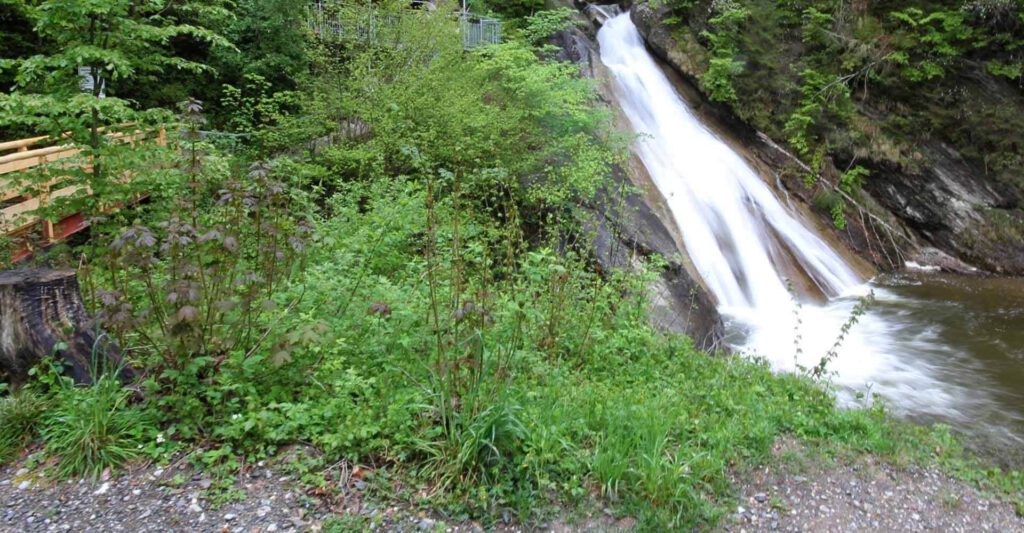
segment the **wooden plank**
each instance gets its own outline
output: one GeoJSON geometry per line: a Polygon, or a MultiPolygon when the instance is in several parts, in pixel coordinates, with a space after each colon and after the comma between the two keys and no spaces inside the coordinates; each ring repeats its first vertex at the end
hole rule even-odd
{"type": "Polygon", "coordinates": [[[40,198],[33,198],[21,203],[0,210],[0,234],[9,234],[38,222],[39,218],[34,215],[26,215],[26,213],[37,210],[40,204],[40,198]]]}
{"type": "Polygon", "coordinates": [[[17,180],[0,178],[0,202],[5,202],[11,199],[24,195],[25,184],[22,183],[17,180]]]}
{"type": "Polygon", "coordinates": [[[37,137],[4,142],[0,142],[0,151],[4,151],[27,148],[28,146],[42,142],[49,138],[48,136],[41,136],[37,137]]]}
{"type": "MultiPolygon", "coordinates": [[[[63,169],[75,168],[88,173],[92,167],[89,161],[70,161],[52,166],[48,170],[53,173],[44,181],[31,182],[16,174],[37,166],[52,163],[81,154],[81,149],[65,144],[54,146],[33,147],[53,141],[50,137],[42,136],[0,143],[0,153],[11,152],[0,156],[0,201],[4,202],[22,197],[22,201],[0,209],[0,235],[18,234],[25,236],[36,232],[31,226],[39,223],[44,247],[88,227],[88,223],[80,212],[65,216],[57,222],[42,219],[34,213],[54,200],[83,192],[88,195],[93,193],[89,185],[70,183],[72,176],[56,175],[63,169]],[[42,191],[37,198],[29,197],[37,191],[42,191]]],[[[154,130],[135,129],[105,134],[111,142],[133,144],[151,139],[161,146],[166,144],[166,132],[162,127],[154,130]]],[[[15,261],[31,255],[31,247],[22,246],[17,252],[15,261]]],[[[127,172],[117,181],[130,181],[135,172],[127,172]]],[[[131,123],[119,127],[132,127],[131,123]]],[[[131,203],[146,196],[142,195],[131,203]]]]}
{"type": "MultiPolygon", "coordinates": [[[[0,152],[18,149],[20,152],[27,147],[36,144],[45,144],[56,140],[48,136],[39,136],[35,137],[10,141],[0,142],[0,152]]],[[[135,124],[130,122],[118,125],[118,127],[128,127],[135,124]]],[[[58,138],[63,139],[70,136],[70,132],[66,132],[58,138]]],[[[106,127],[100,127],[97,131],[103,132],[110,128],[106,127]]]]}
{"type": "Polygon", "coordinates": [[[51,147],[46,147],[12,153],[0,156],[0,165],[10,162],[26,159],[35,158],[68,149],[70,147],[62,146],[49,146],[51,147]]]}
{"type": "Polygon", "coordinates": [[[22,170],[47,163],[74,156],[78,154],[79,150],[62,146],[56,146],[22,152],[18,152],[4,156],[0,156],[0,175],[22,170]]]}
{"type": "Polygon", "coordinates": [[[91,194],[91,190],[89,186],[85,184],[74,184],[51,192],[49,196],[51,200],[69,196],[81,190],[86,190],[87,194],[91,194]]]}

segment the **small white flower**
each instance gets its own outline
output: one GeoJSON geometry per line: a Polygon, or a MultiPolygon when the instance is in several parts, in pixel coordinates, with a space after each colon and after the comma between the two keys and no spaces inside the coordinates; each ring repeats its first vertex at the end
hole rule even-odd
{"type": "Polygon", "coordinates": [[[231,416],[231,420],[236,420],[240,418],[240,414],[234,414],[231,416]]]}
{"type": "Polygon", "coordinates": [[[163,433],[159,433],[156,437],[156,442],[157,444],[161,444],[165,442],[165,439],[163,433]]]}

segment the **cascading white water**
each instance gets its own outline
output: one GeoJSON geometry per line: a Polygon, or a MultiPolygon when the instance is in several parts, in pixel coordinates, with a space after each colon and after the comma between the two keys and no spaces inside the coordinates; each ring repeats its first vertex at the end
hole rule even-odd
{"type": "MultiPolygon", "coordinates": [[[[741,336],[731,340],[738,349],[767,358],[777,370],[792,371],[798,366],[814,367],[836,342],[857,301],[869,288],[832,248],[782,205],[771,190],[746,161],[700,122],[647,50],[628,13],[608,18],[598,34],[601,58],[612,75],[619,104],[639,138],[634,148],[671,210],[694,265],[717,300],[722,315],[741,336]],[[782,267],[789,259],[828,298],[825,304],[806,302],[797,310],[782,267]]],[[[903,360],[900,352],[935,349],[922,331],[919,337],[901,339],[893,323],[868,313],[846,337],[828,369],[835,372],[835,381],[848,392],[870,387],[895,400],[898,407],[918,413],[955,416],[950,388],[932,378],[927,363],[903,360]]],[[[881,300],[892,295],[878,290],[881,300]]]]}

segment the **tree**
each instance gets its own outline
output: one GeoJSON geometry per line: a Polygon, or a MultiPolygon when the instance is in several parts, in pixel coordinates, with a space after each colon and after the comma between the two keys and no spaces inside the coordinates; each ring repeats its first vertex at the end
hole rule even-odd
{"type": "Polygon", "coordinates": [[[157,80],[161,74],[170,70],[181,70],[196,74],[209,73],[210,67],[176,56],[168,45],[172,39],[184,36],[224,47],[232,46],[219,35],[195,25],[179,24],[165,14],[166,3],[158,0],[46,0],[33,5],[24,1],[19,9],[31,23],[44,51],[28,56],[0,60],[0,71],[13,77],[14,86],[9,94],[0,95],[0,130],[13,127],[38,134],[47,134],[81,149],[82,170],[63,168],[60,173],[83,178],[95,194],[89,200],[83,195],[75,199],[81,203],[95,203],[99,197],[105,202],[121,201],[113,191],[122,187],[124,173],[138,164],[131,156],[145,151],[127,149],[133,132],[168,118],[167,110],[139,108],[129,96],[119,94],[117,86],[130,80],[157,80]]]}

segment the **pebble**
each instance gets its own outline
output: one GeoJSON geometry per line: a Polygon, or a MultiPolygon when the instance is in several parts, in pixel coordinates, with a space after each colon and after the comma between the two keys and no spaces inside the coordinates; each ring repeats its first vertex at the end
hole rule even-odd
{"type": "Polygon", "coordinates": [[[766,494],[762,492],[763,493],[758,493],[754,495],[754,499],[759,503],[765,503],[768,499],[766,494]]]}
{"type": "Polygon", "coordinates": [[[21,482],[18,486],[18,490],[24,490],[28,489],[31,485],[31,483],[27,480],[21,482]]]}
{"type": "Polygon", "coordinates": [[[105,482],[92,494],[97,495],[101,495],[105,494],[109,491],[110,487],[110,483],[109,482],[105,482]]]}
{"type": "Polygon", "coordinates": [[[422,531],[428,531],[433,530],[436,524],[436,521],[429,518],[422,518],[418,524],[418,528],[422,531]]]}

